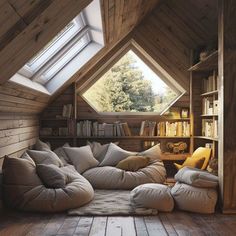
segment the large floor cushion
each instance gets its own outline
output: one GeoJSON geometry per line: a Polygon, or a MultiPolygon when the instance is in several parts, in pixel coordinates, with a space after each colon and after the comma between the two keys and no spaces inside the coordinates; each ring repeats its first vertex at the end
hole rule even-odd
{"type": "Polygon", "coordinates": [[[73,208],[79,207],[93,200],[94,192],[92,187],[88,181],[69,166],[62,167],[61,169],[65,175],[67,182],[65,188],[49,188],[45,187],[36,172],[36,167],[34,163],[28,160],[21,158],[13,158],[5,157],[3,165],[3,187],[4,199],[7,205],[11,207],[26,211],[49,212],[58,212],[73,208]]]}
{"type": "Polygon", "coordinates": [[[175,180],[179,182],[185,183],[192,186],[198,187],[213,188],[217,187],[218,183],[218,177],[208,172],[209,171],[200,170],[196,168],[185,167],[181,169],[180,169],[175,176],[175,180]]]}
{"type": "Polygon", "coordinates": [[[164,165],[162,161],[157,161],[150,163],[147,167],[139,169],[139,170],[134,172],[122,170],[111,166],[97,167],[90,169],[83,173],[83,175],[91,184],[95,189],[121,189],[125,190],[132,189],[142,184],[149,183],[163,183],[166,178],[166,171],[164,165]]]}
{"type": "Polygon", "coordinates": [[[214,213],[217,200],[217,192],[215,189],[209,188],[200,188],[191,186],[183,183],[179,183],[177,182],[171,190],[171,193],[175,201],[177,208],[188,211],[192,212],[201,213],[214,213]]]}
{"type": "Polygon", "coordinates": [[[173,210],[174,206],[174,201],[170,191],[170,187],[160,184],[144,184],[137,187],[131,191],[130,198],[131,202],[134,207],[141,207],[155,209],[165,212],[170,212],[173,210]]]}

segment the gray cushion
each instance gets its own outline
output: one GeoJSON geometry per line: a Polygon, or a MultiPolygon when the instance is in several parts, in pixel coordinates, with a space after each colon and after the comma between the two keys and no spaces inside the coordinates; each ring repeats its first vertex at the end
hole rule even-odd
{"type": "Polygon", "coordinates": [[[76,170],[80,173],[82,173],[88,169],[98,166],[99,162],[94,158],[90,146],[86,145],[88,146],[78,147],[65,147],[63,148],[65,151],[72,164],[75,166],[76,170]]]}
{"type": "Polygon", "coordinates": [[[64,147],[69,147],[71,146],[67,143],[66,143],[61,147],[59,147],[52,151],[60,158],[60,159],[64,165],[65,165],[69,163],[70,163],[70,161],[65,152],[63,148],[64,147]]]}
{"type": "Polygon", "coordinates": [[[88,170],[83,173],[83,175],[91,184],[95,189],[132,189],[142,184],[149,183],[163,183],[166,178],[166,171],[163,162],[156,161],[150,164],[144,168],[142,168],[135,172],[127,171],[119,169],[115,167],[110,166],[96,167],[88,170]]]}
{"type": "Polygon", "coordinates": [[[65,174],[67,182],[65,188],[61,188],[53,189],[45,187],[36,172],[36,167],[29,161],[22,158],[13,158],[5,157],[3,164],[3,193],[6,204],[11,207],[26,211],[51,212],[57,212],[79,207],[91,201],[94,195],[93,189],[88,181],[82,176],[78,172],[70,171],[71,167],[70,166],[62,167],[61,171],[65,174]]]}
{"type": "Polygon", "coordinates": [[[218,183],[218,177],[209,173],[209,172],[202,170],[196,169],[198,168],[183,167],[183,168],[179,170],[175,176],[175,180],[179,182],[185,183],[189,185],[191,185],[197,187],[213,188],[217,187],[218,183]]]}
{"type": "Polygon", "coordinates": [[[45,149],[50,150],[51,150],[51,148],[50,143],[46,142],[42,142],[42,141],[38,139],[35,144],[35,149],[39,151],[41,151],[45,149]]]}
{"type": "Polygon", "coordinates": [[[214,213],[217,200],[217,192],[215,189],[209,188],[201,188],[195,187],[182,183],[177,182],[171,190],[171,193],[175,201],[177,207],[182,210],[199,213],[214,213]]]}
{"type": "Polygon", "coordinates": [[[123,160],[129,156],[132,156],[137,154],[134,152],[130,152],[125,150],[121,148],[115,144],[114,143],[110,143],[106,154],[103,160],[99,165],[100,166],[115,166],[122,160],[123,160]]]}
{"type": "Polygon", "coordinates": [[[51,165],[39,164],[38,166],[37,164],[36,170],[38,175],[46,187],[51,188],[64,188],[66,184],[66,179],[64,174],[60,169],[60,168],[55,165],[51,165]]]}
{"type": "Polygon", "coordinates": [[[24,152],[21,157],[23,159],[27,160],[33,164],[35,167],[35,162],[33,160],[27,153],[28,152],[24,152]]]}
{"type": "Polygon", "coordinates": [[[131,191],[131,202],[133,206],[138,207],[150,208],[165,212],[170,212],[173,210],[174,206],[174,201],[172,196],[170,192],[170,188],[168,186],[161,184],[144,184],[137,187],[131,191]]]}
{"type": "Polygon", "coordinates": [[[59,158],[55,153],[49,150],[40,151],[34,150],[28,150],[27,152],[31,158],[32,158],[36,165],[41,164],[53,164],[59,167],[62,167],[63,165],[62,161],[59,158]]]}
{"type": "Polygon", "coordinates": [[[160,144],[156,144],[156,145],[142,152],[137,153],[138,156],[146,156],[150,158],[150,159],[154,161],[155,160],[161,160],[161,153],[160,144]]]}

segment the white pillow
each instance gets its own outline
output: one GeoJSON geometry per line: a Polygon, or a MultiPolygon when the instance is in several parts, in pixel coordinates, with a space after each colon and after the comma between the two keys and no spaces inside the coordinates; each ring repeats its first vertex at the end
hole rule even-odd
{"type": "Polygon", "coordinates": [[[161,153],[160,144],[158,144],[142,152],[137,153],[138,156],[144,156],[151,157],[149,158],[153,161],[154,160],[161,160],[161,153]]]}
{"type": "Polygon", "coordinates": [[[93,154],[89,145],[81,147],[63,147],[64,150],[66,154],[70,160],[73,165],[74,165],[76,170],[81,174],[82,173],[88,169],[98,166],[99,162],[93,157],[93,154]]]}
{"type": "Polygon", "coordinates": [[[65,152],[63,148],[64,147],[69,147],[71,146],[67,143],[66,143],[61,147],[59,147],[52,151],[57,154],[57,155],[63,163],[65,165],[69,163],[70,163],[70,161],[65,152]]]}
{"type": "Polygon", "coordinates": [[[127,151],[121,148],[115,144],[114,143],[110,143],[106,154],[103,160],[99,165],[100,166],[115,166],[122,160],[123,160],[129,156],[135,155],[138,153],[134,152],[127,151]]]}
{"type": "MultiPolygon", "coordinates": [[[[104,144],[102,144],[98,142],[94,142],[90,143],[91,142],[87,141],[87,145],[89,145],[90,146],[94,156],[99,162],[102,162],[103,161],[108,149],[110,143],[104,144]]],[[[116,145],[120,144],[118,143],[120,142],[115,142],[116,145]]]]}

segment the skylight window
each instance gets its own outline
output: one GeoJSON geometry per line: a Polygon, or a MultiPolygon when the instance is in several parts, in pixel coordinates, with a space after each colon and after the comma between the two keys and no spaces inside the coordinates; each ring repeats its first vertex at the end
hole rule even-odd
{"type": "Polygon", "coordinates": [[[161,78],[155,73],[131,50],[130,50],[101,77],[90,87],[82,95],[87,102],[96,110],[99,112],[120,113],[143,113],[152,112],[161,114],[171,106],[171,104],[181,96],[182,92],[173,85],[165,78],[161,78]]]}

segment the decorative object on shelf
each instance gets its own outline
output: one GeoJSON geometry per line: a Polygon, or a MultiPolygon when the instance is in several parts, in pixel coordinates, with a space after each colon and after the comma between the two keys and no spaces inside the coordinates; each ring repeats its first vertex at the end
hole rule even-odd
{"type": "Polygon", "coordinates": [[[179,142],[175,143],[172,142],[168,142],[166,145],[166,146],[169,151],[174,153],[175,154],[184,153],[186,151],[187,147],[187,143],[183,142],[179,142]]]}
{"type": "Polygon", "coordinates": [[[189,116],[189,109],[187,108],[182,108],[181,111],[181,118],[188,118],[189,116]]]}
{"type": "Polygon", "coordinates": [[[164,115],[171,118],[176,119],[180,119],[181,118],[180,115],[180,108],[178,107],[171,107],[164,115]]]}

